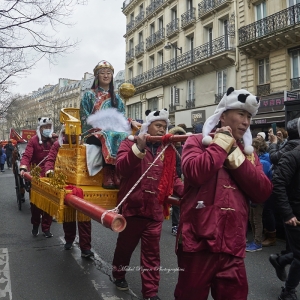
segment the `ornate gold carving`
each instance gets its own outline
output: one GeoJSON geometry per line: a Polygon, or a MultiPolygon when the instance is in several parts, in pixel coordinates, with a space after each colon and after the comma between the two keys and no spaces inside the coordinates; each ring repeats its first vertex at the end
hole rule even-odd
{"type": "Polygon", "coordinates": [[[33,165],[31,165],[30,170],[31,170],[30,173],[34,180],[39,181],[40,179],[41,168],[35,164],[33,165]]]}
{"type": "Polygon", "coordinates": [[[51,173],[49,175],[49,184],[57,189],[62,189],[64,188],[66,184],[67,176],[62,173],[63,172],[57,171],[59,172],[51,173]]]}

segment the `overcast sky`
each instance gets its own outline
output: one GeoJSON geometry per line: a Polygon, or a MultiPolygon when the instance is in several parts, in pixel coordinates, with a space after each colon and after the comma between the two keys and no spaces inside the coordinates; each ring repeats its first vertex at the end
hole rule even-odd
{"type": "Polygon", "coordinates": [[[76,23],[72,28],[61,27],[59,34],[60,35],[81,41],[78,47],[71,53],[59,58],[56,65],[50,65],[46,58],[38,62],[28,75],[20,78],[14,78],[16,85],[11,88],[14,93],[27,94],[48,84],[57,84],[59,78],[82,79],[85,72],[92,73],[94,67],[99,61],[104,59],[110,62],[114,66],[115,74],[119,71],[125,69],[125,40],[123,36],[126,31],[126,18],[121,9],[123,5],[124,0],[88,0],[87,5],[83,5],[77,6],[71,21],[76,23]]]}

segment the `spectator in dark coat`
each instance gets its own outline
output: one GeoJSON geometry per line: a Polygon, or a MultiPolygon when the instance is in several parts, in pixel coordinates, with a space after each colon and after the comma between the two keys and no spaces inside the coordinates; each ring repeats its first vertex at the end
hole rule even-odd
{"type": "MultiPolygon", "coordinates": [[[[273,175],[273,192],[275,196],[275,205],[279,212],[283,220],[288,242],[292,252],[280,256],[275,254],[270,254],[270,261],[276,271],[277,275],[280,280],[285,281],[285,285],[278,299],[285,300],[296,300],[297,298],[295,289],[299,285],[300,279],[300,214],[300,189],[299,185],[300,177],[300,146],[297,147],[283,154],[273,175]],[[291,265],[287,276],[285,269],[285,267],[290,264],[291,265]]],[[[300,121],[298,118],[297,126],[300,133],[300,121]]]]}
{"type": "Polygon", "coordinates": [[[7,166],[9,170],[10,168],[11,170],[12,162],[11,164],[12,160],[12,154],[14,150],[14,147],[11,141],[8,141],[8,142],[4,147],[6,155],[7,166]]]}

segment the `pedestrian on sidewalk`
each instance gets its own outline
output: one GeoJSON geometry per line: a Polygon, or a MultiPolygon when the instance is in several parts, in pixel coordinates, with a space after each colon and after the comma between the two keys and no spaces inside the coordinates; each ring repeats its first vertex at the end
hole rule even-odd
{"type": "MultiPolygon", "coordinates": [[[[152,166],[147,173],[123,203],[121,208],[122,214],[125,218],[127,222],[126,229],[119,234],[113,260],[113,275],[116,287],[120,290],[129,290],[128,284],[125,278],[127,268],[128,268],[132,254],[141,239],[141,260],[139,269],[142,281],[142,294],[144,299],[149,300],[157,300],[161,299],[157,296],[160,277],[160,251],[159,244],[164,217],[168,211],[167,207],[159,197],[160,193],[159,188],[162,189],[160,182],[162,175],[164,156],[165,153],[158,158],[163,148],[162,144],[158,142],[155,143],[147,142],[147,135],[154,136],[165,136],[169,123],[169,113],[164,110],[150,112],[150,110],[146,111],[146,121],[142,126],[139,134],[135,143],[127,139],[122,142],[119,148],[116,164],[117,171],[121,177],[120,188],[118,195],[118,201],[121,201],[149,167],[152,166]]],[[[183,191],[183,185],[181,180],[172,171],[171,177],[174,182],[174,193],[181,198],[183,191]]],[[[175,165],[168,168],[175,171],[175,165]]],[[[165,188],[166,183],[162,184],[165,188]]]]}
{"type": "Polygon", "coordinates": [[[7,167],[9,169],[13,168],[12,167],[12,154],[15,148],[12,143],[13,142],[9,140],[7,144],[4,146],[6,155],[7,167]]]}
{"type": "Polygon", "coordinates": [[[0,148],[0,170],[1,172],[5,172],[4,167],[6,159],[6,155],[2,148],[0,148]]]}
{"type": "MultiPolygon", "coordinates": [[[[53,124],[51,118],[43,117],[38,119],[38,124],[37,128],[36,133],[29,141],[27,145],[24,153],[21,159],[20,166],[20,174],[23,178],[24,172],[29,172],[32,165],[38,165],[41,169],[41,177],[45,176],[45,159],[49,153],[52,145],[53,124]]],[[[41,224],[42,230],[44,237],[49,238],[53,236],[50,229],[52,222],[52,217],[47,213],[43,211],[34,204],[30,202],[31,208],[31,222],[33,226],[31,234],[35,237],[39,235],[39,228],[40,222],[41,224]],[[40,218],[42,214],[42,224],[40,218]]]]}
{"type": "MultiPolygon", "coordinates": [[[[251,225],[253,237],[253,242],[249,243],[246,247],[246,252],[253,252],[257,251],[262,250],[262,240],[263,226],[262,215],[264,203],[254,203],[251,201],[250,205],[250,209],[249,220],[251,225]]],[[[265,175],[271,180],[272,176],[271,165],[269,154],[267,151],[267,145],[264,139],[258,138],[254,138],[252,145],[255,151],[259,158],[261,164],[262,164],[265,175]]]]}
{"type": "MultiPolygon", "coordinates": [[[[94,256],[94,254],[91,250],[91,221],[73,221],[71,222],[64,222],[63,226],[65,242],[64,249],[67,250],[71,250],[76,236],[76,222],[78,227],[79,239],[79,244],[81,251],[81,257],[88,258],[94,256]]],[[[45,172],[46,176],[52,176],[49,174],[54,174],[54,169],[56,158],[58,154],[59,148],[64,144],[69,144],[69,138],[71,138],[72,145],[76,143],[76,136],[69,137],[69,135],[65,134],[65,125],[62,126],[57,142],[55,141],[50,150],[49,154],[45,163],[45,172]]]]}
{"type": "MultiPolygon", "coordinates": [[[[275,206],[283,220],[285,228],[286,236],[291,252],[281,255],[275,254],[271,254],[269,259],[273,267],[275,268],[277,276],[281,281],[285,281],[285,285],[278,299],[283,300],[297,300],[296,289],[300,281],[300,197],[299,187],[300,173],[300,146],[297,147],[283,154],[273,175],[273,182],[274,186],[273,193],[275,197],[275,206]],[[287,276],[285,266],[290,265],[289,272],[287,276]]],[[[297,122],[297,127],[300,136],[300,117],[297,122]]]]}
{"type": "Polygon", "coordinates": [[[174,295],[176,300],[207,300],[210,290],[212,297],[216,300],[246,300],[248,293],[248,285],[244,261],[246,242],[246,232],[249,209],[249,198],[255,203],[263,203],[271,195],[272,184],[264,173],[260,162],[252,147],[252,139],[250,128],[251,117],[256,115],[260,104],[259,99],[246,90],[235,90],[231,86],[222,98],[213,115],[206,120],[202,133],[189,137],[184,144],[182,156],[182,169],[184,176],[185,189],[180,208],[181,214],[177,237],[176,249],[178,260],[179,273],[178,280],[174,295]],[[218,127],[215,132],[211,133],[217,125],[218,127]]]}

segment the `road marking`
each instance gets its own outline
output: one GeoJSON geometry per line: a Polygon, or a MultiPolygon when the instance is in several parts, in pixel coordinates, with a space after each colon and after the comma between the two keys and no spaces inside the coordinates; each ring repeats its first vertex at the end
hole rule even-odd
{"type": "Polygon", "coordinates": [[[3,298],[11,300],[12,299],[11,282],[10,276],[9,261],[8,249],[6,248],[0,248],[0,298],[3,298]]]}

